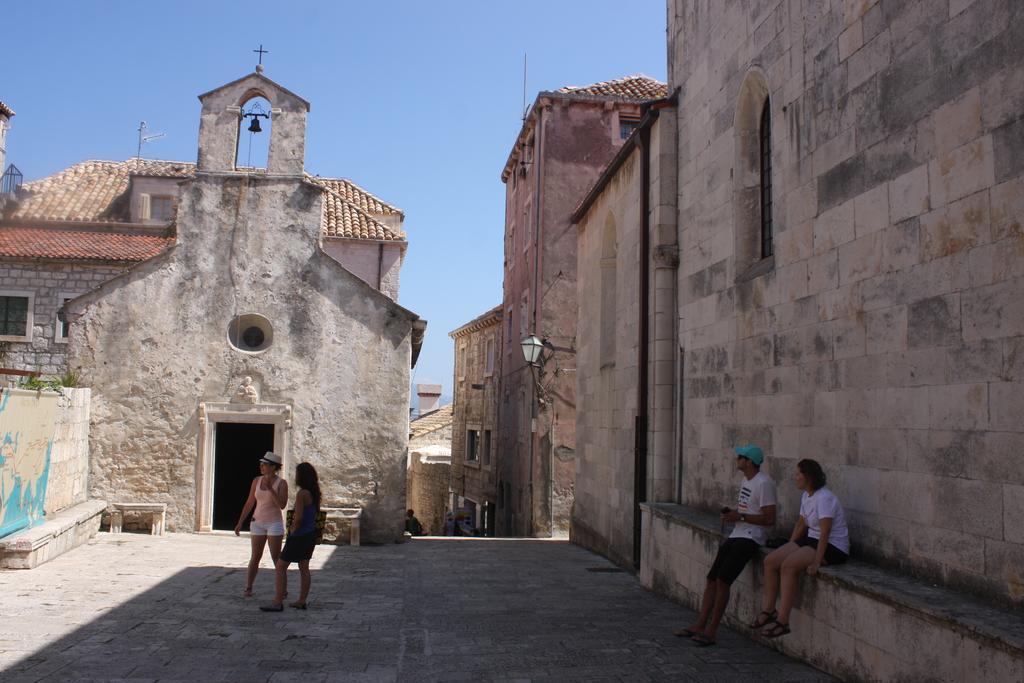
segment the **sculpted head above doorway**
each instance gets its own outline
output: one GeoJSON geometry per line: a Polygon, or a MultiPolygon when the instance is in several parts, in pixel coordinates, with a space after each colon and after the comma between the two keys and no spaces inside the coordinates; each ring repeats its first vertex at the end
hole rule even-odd
{"type": "Polygon", "coordinates": [[[253,385],[253,381],[250,376],[246,376],[236,391],[232,401],[234,403],[244,403],[255,404],[259,402],[259,394],[257,388],[253,385]]]}

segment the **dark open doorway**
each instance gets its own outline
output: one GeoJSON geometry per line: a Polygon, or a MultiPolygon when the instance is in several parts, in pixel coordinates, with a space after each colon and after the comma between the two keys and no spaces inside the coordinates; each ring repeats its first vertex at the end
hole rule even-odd
{"type": "MultiPolygon", "coordinates": [[[[213,529],[232,530],[245,503],[253,478],[259,475],[259,460],[268,450],[273,450],[274,436],[274,426],[270,424],[228,423],[217,423],[215,438],[213,514],[213,529]]],[[[243,523],[243,530],[249,530],[249,520],[243,523]]]]}

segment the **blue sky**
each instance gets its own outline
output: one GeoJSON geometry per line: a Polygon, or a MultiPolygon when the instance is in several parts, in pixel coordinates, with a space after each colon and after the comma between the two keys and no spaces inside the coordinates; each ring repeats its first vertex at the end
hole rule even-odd
{"type": "Polygon", "coordinates": [[[501,301],[504,188],[499,175],[521,123],[523,53],[529,54],[528,102],[540,91],[643,73],[665,81],[665,2],[653,0],[626,3],[603,0],[444,1],[310,2],[84,2],[6,3],[4,11],[4,67],[0,81],[0,98],[16,111],[8,141],[8,157],[31,181],[86,159],[124,159],[135,155],[138,121],[147,120],[150,132],[167,135],[146,145],[144,157],[195,161],[199,106],[196,96],[252,71],[260,42],[266,48],[266,75],[310,101],[306,166],[311,173],[349,178],[405,211],[410,245],[402,272],[400,303],[430,322],[414,382],[443,384],[445,396],[451,393],[453,355],[448,332],[501,301]]]}

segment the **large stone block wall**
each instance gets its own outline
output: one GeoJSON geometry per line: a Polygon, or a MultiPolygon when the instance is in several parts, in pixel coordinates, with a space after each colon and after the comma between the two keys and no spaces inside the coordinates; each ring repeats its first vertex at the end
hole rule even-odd
{"type": "MultiPolygon", "coordinates": [[[[799,593],[790,616],[791,634],[765,643],[847,681],[942,681],[972,683],[976,681],[1018,682],[1024,669],[1024,653],[1016,614],[990,608],[949,590],[920,585],[855,561],[835,568],[823,568],[815,578],[800,576],[799,593]]],[[[695,609],[699,609],[706,578],[722,540],[716,516],[669,504],[644,505],[643,522],[644,548],[639,579],[644,586],[695,609]]],[[[763,555],[757,554],[732,585],[725,623],[758,639],[757,630],[747,628],[762,609],[763,581],[763,555]]]]}
{"type": "Polygon", "coordinates": [[[408,501],[409,508],[413,509],[423,528],[425,535],[443,535],[445,519],[450,494],[451,462],[438,461],[430,456],[420,454],[413,450],[409,473],[409,486],[408,501]]]}
{"type": "Polygon", "coordinates": [[[603,554],[619,564],[632,566],[634,535],[634,443],[639,353],[639,258],[641,225],[641,151],[635,148],[578,226],[577,332],[577,381],[575,498],[571,531],[574,542],[603,554]]]}
{"type": "Polygon", "coordinates": [[[854,553],[1020,605],[1024,604],[1024,540],[1019,522],[1024,498],[1024,461],[1019,456],[1024,410],[1024,238],[1019,218],[1024,208],[1024,47],[1024,4],[1010,0],[882,0],[754,3],[671,0],[669,7],[670,87],[682,87],[679,110],[680,342],[683,349],[682,502],[711,508],[733,499],[733,466],[726,449],[738,442],[756,441],[767,450],[769,473],[780,482],[782,524],[791,525],[798,511],[798,492],[789,483],[797,458],[819,459],[849,513],[854,553]],[[773,262],[749,267],[759,209],[749,193],[752,167],[749,119],[760,87],[769,95],[772,116],[775,253],[773,262]]]}
{"type": "Polygon", "coordinates": [[[178,245],[80,300],[71,314],[78,317],[71,327],[70,364],[93,390],[90,489],[93,496],[140,502],[167,502],[169,529],[180,531],[196,530],[200,402],[229,402],[243,378],[250,375],[262,402],[292,406],[290,428],[285,431],[289,479],[297,462],[310,461],[319,471],[325,507],[362,506],[364,538],[372,542],[401,538],[404,523],[412,315],[341,267],[318,247],[321,198],[316,188],[294,178],[199,174],[183,192],[178,213],[178,245]],[[228,326],[238,313],[260,313],[273,324],[273,345],[258,354],[234,349],[227,340],[228,326]]]}
{"type": "Polygon", "coordinates": [[[63,296],[76,296],[93,290],[125,270],[124,266],[77,263],[2,261],[0,265],[0,289],[34,292],[32,337],[30,342],[5,342],[5,350],[0,358],[0,367],[41,372],[45,375],[59,375],[67,370],[67,343],[58,338],[59,328],[57,313],[63,302],[63,296]]]}
{"type": "Polygon", "coordinates": [[[48,516],[86,501],[88,496],[90,388],[62,388],[60,392],[55,429],[50,456],[49,479],[45,502],[45,510],[48,516]]]}

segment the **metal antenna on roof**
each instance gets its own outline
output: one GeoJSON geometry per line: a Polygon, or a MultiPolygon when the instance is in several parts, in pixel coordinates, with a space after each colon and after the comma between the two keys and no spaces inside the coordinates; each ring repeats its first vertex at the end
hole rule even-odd
{"type": "Polygon", "coordinates": [[[136,158],[141,160],[141,153],[143,145],[147,142],[157,139],[165,137],[165,133],[150,135],[145,135],[146,130],[149,128],[145,121],[141,121],[138,130],[138,145],[136,158]]]}
{"type": "Polygon", "coordinates": [[[527,117],[527,53],[524,52],[523,82],[523,98],[522,121],[524,125],[527,117]]]}

